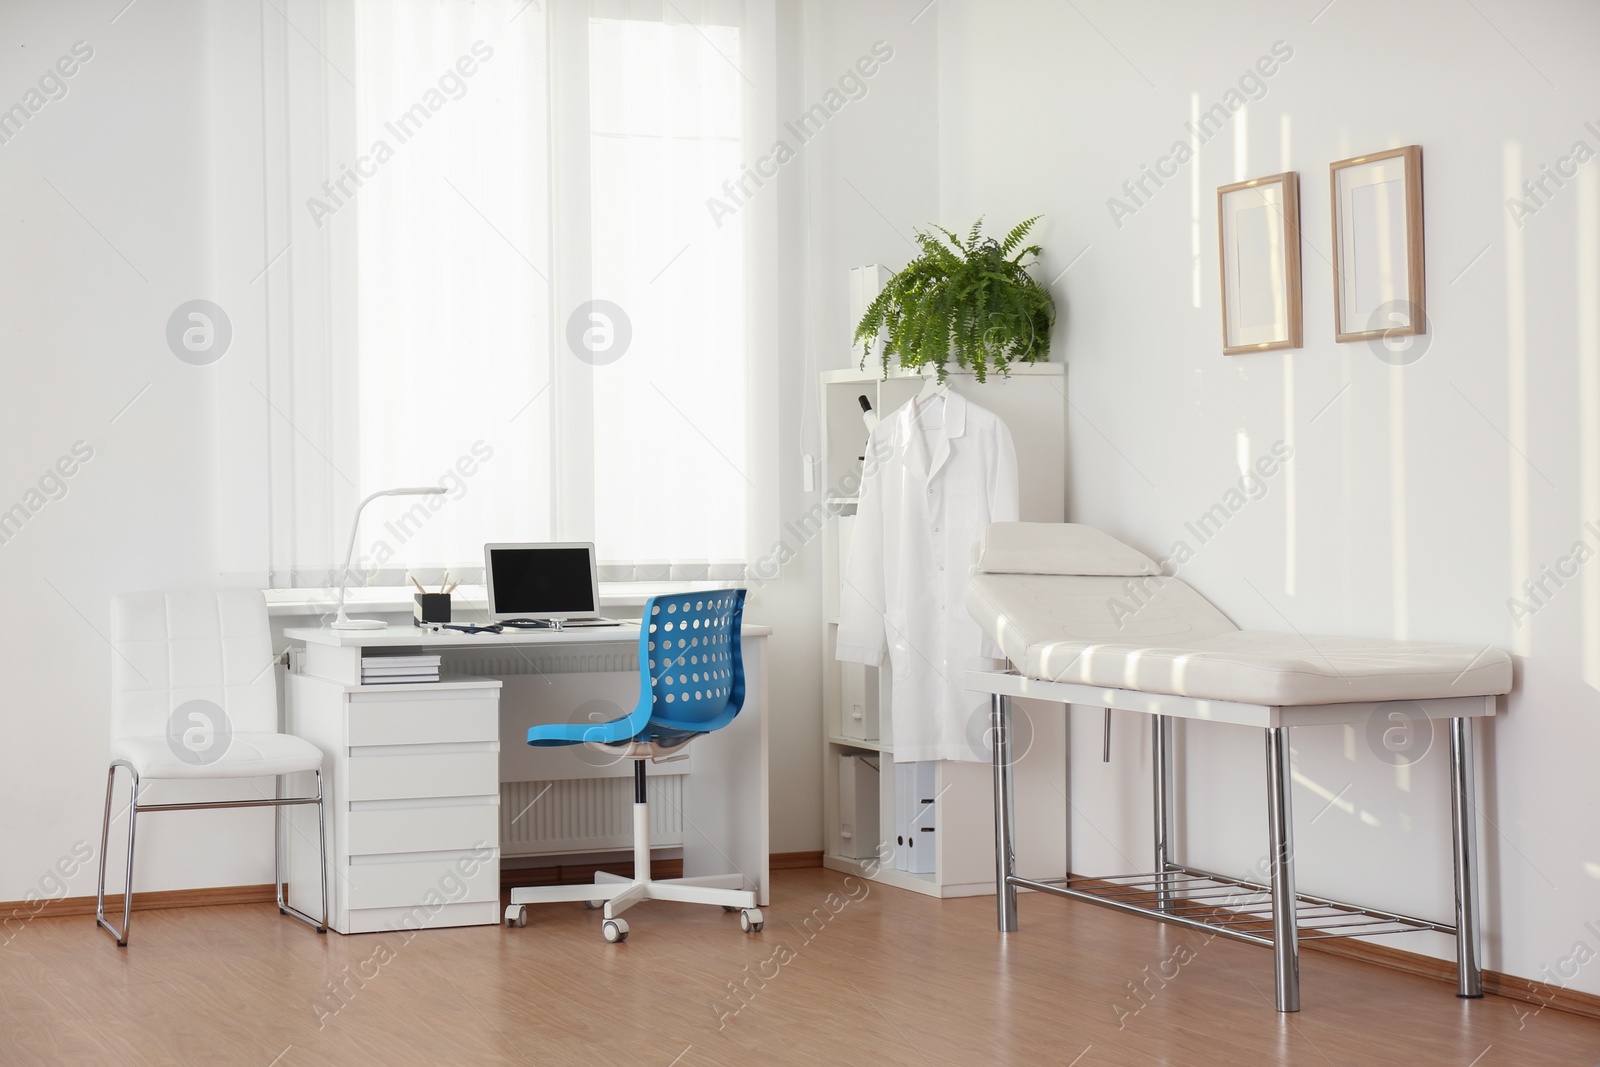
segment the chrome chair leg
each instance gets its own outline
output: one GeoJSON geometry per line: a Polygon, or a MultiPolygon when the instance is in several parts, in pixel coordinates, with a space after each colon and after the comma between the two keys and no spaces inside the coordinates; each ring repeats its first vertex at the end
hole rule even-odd
{"type": "Polygon", "coordinates": [[[135,849],[137,818],[139,810],[138,803],[139,781],[137,773],[130,765],[129,772],[131,776],[129,818],[124,895],[124,909],[122,933],[119,939],[119,945],[126,946],[131,927],[131,904],[132,900],[135,859],[135,849]]]}
{"type": "MultiPolygon", "coordinates": [[[[281,868],[282,838],[281,824],[282,820],[282,807],[276,806],[272,809],[274,826],[273,855],[273,883],[276,901],[280,915],[286,915],[284,885],[281,868]]],[[[277,776],[274,780],[275,786],[274,797],[281,800],[282,790],[282,776],[277,776]]]]}
{"type": "Polygon", "coordinates": [[[97,926],[105,926],[105,916],[104,903],[111,810],[116,768],[114,764],[108,768],[105,803],[99,856],[96,901],[96,914],[97,926]]]}
{"type": "Polygon", "coordinates": [[[99,866],[96,918],[97,924],[112,934],[120,948],[127,946],[131,920],[131,908],[139,782],[137,773],[131,765],[118,761],[109,766],[106,805],[103,820],[102,845],[99,866]],[[111,802],[117,766],[127,767],[131,781],[130,790],[129,823],[125,877],[122,927],[119,931],[105,917],[104,901],[111,802]]]}
{"type": "Polygon", "coordinates": [[[329,903],[328,880],[328,863],[325,818],[325,802],[322,772],[320,768],[316,771],[317,789],[317,807],[319,827],[319,845],[320,863],[319,868],[322,899],[322,913],[319,932],[324,934],[328,932],[329,903]]]}
{"type": "MultiPolygon", "coordinates": [[[[290,904],[284,893],[280,864],[282,842],[281,827],[281,806],[274,808],[274,871],[275,893],[280,914],[288,915],[308,925],[325,934],[328,930],[329,902],[328,892],[325,811],[322,771],[318,768],[315,772],[317,784],[316,805],[318,814],[320,874],[322,913],[320,921],[290,904]]],[[[281,793],[281,778],[278,782],[281,793]]]]}

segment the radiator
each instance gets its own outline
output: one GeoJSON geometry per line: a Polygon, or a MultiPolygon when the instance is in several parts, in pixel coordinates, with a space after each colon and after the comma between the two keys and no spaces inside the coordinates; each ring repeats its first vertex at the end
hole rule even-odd
{"type": "MultiPolygon", "coordinates": [[[[500,838],[503,857],[631,849],[633,792],[631,765],[618,766],[598,776],[582,752],[554,749],[530,752],[519,743],[520,728],[505,730],[502,740],[503,763],[543,771],[539,779],[501,782],[500,838]],[[575,777],[557,777],[570,765],[575,777]]],[[[502,707],[541,706],[563,721],[584,701],[597,695],[609,699],[616,715],[633,706],[638,690],[638,659],[634,647],[602,646],[591,652],[504,646],[446,652],[445,670],[504,679],[502,707]]],[[[684,775],[692,761],[654,768],[647,781],[652,846],[675,847],[683,844],[684,775]]]]}
{"type": "Polygon", "coordinates": [[[637,686],[638,662],[636,648],[607,645],[590,652],[557,651],[529,646],[503,646],[480,649],[451,649],[444,653],[443,664],[445,670],[477,676],[560,675],[596,673],[626,673],[632,675],[637,686]]]}
{"type": "MultiPolygon", "coordinates": [[[[631,849],[632,841],[633,783],[627,776],[544,781],[508,782],[501,785],[501,851],[504,856],[631,849]]],[[[680,846],[683,842],[683,775],[659,774],[647,778],[651,842],[654,847],[680,846]]]]}

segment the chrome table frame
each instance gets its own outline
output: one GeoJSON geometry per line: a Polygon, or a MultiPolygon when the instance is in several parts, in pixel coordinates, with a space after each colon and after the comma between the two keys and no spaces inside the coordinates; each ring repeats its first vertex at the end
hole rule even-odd
{"type": "Polygon", "coordinates": [[[1298,706],[1251,705],[1027,678],[1015,672],[968,671],[964,686],[991,695],[991,730],[996,834],[997,921],[1002,934],[1018,929],[1017,889],[1022,888],[1086,902],[1274,949],[1277,1011],[1292,1012],[1300,1009],[1299,941],[1427,930],[1452,934],[1456,942],[1459,998],[1482,998],[1477,891],[1476,803],[1472,719],[1494,716],[1497,697],[1485,696],[1298,706]],[[1431,719],[1448,720],[1456,921],[1451,925],[1296,892],[1289,731],[1296,726],[1365,723],[1378,708],[1401,703],[1418,708],[1431,719]],[[1022,878],[1016,872],[1011,700],[1021,698],[1139,712],[1153,716],[1154,873],[1045,881],[1022,878]],[[1171,834],[1174,807],[1172,721],[1179,718],[1261,728],[1266,739],[1269,882],[1251,882],[1175,862],[1171,834]]]}

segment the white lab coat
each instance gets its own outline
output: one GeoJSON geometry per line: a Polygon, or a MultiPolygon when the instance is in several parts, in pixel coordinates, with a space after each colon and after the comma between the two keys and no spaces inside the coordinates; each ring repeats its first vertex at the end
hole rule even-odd
{"type": "Polygon", "coordinates": [[[836,659],[879,666],[887,649],[892,671],[891,709],[895,761],[986,760],[988,697],[961,687],[965,670],[990,667],[1003,654],[965,611],[965,586],[977,546],[990,522],[1016,521],[1019,516],[1017,464],[1011,433],[997,415],[951,391],[946,398],[931,396],[907,404],[884,418],[869,436],[856,524],[842,583],[836,659]]]}

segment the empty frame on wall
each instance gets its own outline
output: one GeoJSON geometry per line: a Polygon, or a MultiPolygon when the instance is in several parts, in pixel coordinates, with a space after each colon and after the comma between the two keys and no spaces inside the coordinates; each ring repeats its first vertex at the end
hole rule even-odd
{"type": "Polygon", "coordinates": [[[1300,244],[1300,215],[1298,177],[1294,171],[1223,186],[1218,189],[1219,237],[1224,355],[1299,347],[1303,344],[1300,244]]]}
{"type": "Polygon", "coordinates": [[[1333,219],[1336,341],[1346,342],[1378,337],[1425,333],[1421,147],[1413,145],[1331,163],[1330,167],[1333,219]]]}

